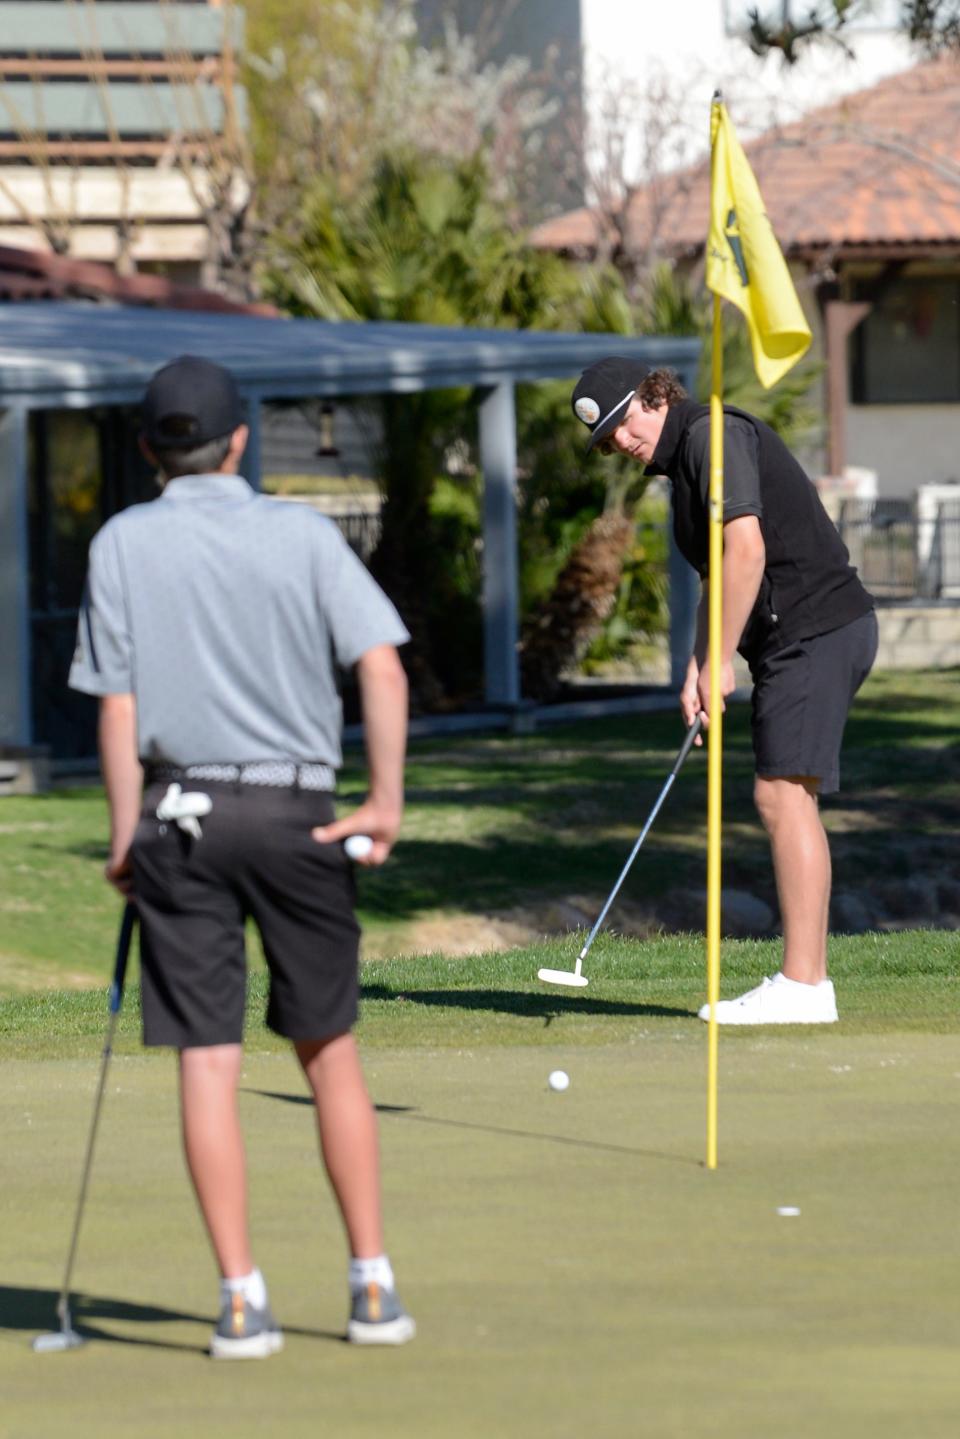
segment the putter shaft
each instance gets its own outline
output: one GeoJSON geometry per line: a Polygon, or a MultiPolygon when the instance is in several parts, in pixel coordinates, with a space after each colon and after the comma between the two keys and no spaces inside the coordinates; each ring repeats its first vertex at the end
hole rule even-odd
{"type": "Polygon", "coordinates": [[[702,727],[702,720],[699,713],[688,731],[673,767],[627,860],[599,915],[578,958],[578,967],[586,957],[602,924],[622,885],[694,742],[702,727]]]}
{"type": "Polygon", "coordinates": [[[69,1304],[72,1276],[89,1181],[106,1080],[118,1015],[121,1007],[126,970],[136,913],[133,903],[128,902],[125,907],[119,934],[113,975],[109,995],[109,1017],[102,1054],[101,1067],[86,1151],[68,1256],[56,1310],[60,1325],[59,1335],[42,1336],[33,1346],[40,1352],[74,1347],[83,1341],[72,1327],[69,1304]]]}

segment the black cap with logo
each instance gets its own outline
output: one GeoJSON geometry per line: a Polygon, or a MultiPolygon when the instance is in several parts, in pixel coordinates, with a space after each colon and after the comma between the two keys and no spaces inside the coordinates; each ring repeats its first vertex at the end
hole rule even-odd
{"type": "Polygon", "coordinates": [[[144,437],[150,446],[160,449],[189,449],[232,433],[243,421],[242,401],[234,378],[226,368],[201,357],[184,354],[157,371],[148,385],[141,408],[144,437]]]}
{"type": "Polygon", "coordinates": [[[594,363],[583,372],[573,392],[572,405],[575,415],[592,431],[587,447],[588,452],[613,433],[622,421],[638,386],[649,372],[649,367],[641,362],[624,357],[610,357],[594,363]]]}

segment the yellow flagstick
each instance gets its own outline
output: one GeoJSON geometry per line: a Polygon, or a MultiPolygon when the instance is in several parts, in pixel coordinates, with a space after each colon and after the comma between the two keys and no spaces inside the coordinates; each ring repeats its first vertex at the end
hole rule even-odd
{"type": "Polygon", "coordinates": [[[709,575],[708,597],[710,674],[708,752],[707,914],[706,918],[708,1023],[707,1139],[706,1168],[715,1170],[718,1160],[718,1029],[715,1009],[719,998],[720,963],[722,791],[722,700],[720,695],[722,635],[723,482],[722,333],[721,298],[713,295],[712,374],[710,408],[709,575]]]}
{"type": "Polygon", "coordinates": [[[709,578],[708,592],[710,673],[708,755],[707,985],[709,1010],[708,1039],[707,1168],[717,1167],[717,1106],[718,1028],[716,1020],[720,973],[720,929],[722,730],[720,668],[722,641],[723,485],[723,391],[721,302],[723,297],[741,309],[749,329],[755,370],[763,386],[770,388],[804,355],[812,336],[770,222],[755,178],[717,91],[711,107],[710,227],[706,247],[706,285],[713,293],[713,337],[710,412],[709,578]]]}

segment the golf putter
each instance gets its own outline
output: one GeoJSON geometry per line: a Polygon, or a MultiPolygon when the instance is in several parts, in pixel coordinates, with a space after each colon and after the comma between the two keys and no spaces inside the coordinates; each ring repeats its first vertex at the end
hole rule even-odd
{"type": "Polygon", "coordinates": [[[109,994],[109,1018],[103,1050],[100,1075],[88,1141],[70,1247],[56,1312],[60,1323],[60,1329],[39,1335],[32,1342],[33,1351],[41,1353],[61,1352],[81,1346],[87,1341],[72,1327],[69,1303],[71,1279],[92,1163],[93,1152],[116,1024],[122,1001],[125,977],[136,912],[132,902],[127,902],[124,909],[118,940],[114,972],[109,994]]]}
{"type": "Polygon", "coordinates": [[[538,979],[544,982],[572,987],[586,987],[588,979],[582,972],[582,965],[606,916],[618,893],[697,736],[702,729],[702,718],[699,713],[688,730],[673,767],[645,824],[576,961],[575,969],[571,971],[542,968],[538,970],[538,979]]]}

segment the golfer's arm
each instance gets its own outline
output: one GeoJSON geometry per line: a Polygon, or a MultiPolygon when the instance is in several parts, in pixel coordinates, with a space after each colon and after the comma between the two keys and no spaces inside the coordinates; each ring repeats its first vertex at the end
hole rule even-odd
{"type": "Polygon", "coordinates": [[[101,768],[106,788],[110,819],[111,851],[116,856],[124,855],[129,848],[139,819],[142,787],[142,771],[138,757],[135,697],[131,694],[114,694],[101,697],[98,732],[101,768]]]}
{"type": "Polygon", "coordinates": [[[395,815],[399,824],[404,802],[404,767],[407,731],[408,691],[407,679],[396,649],[389,645],[380,645],[366,652],[357,663],[356,669],[360,692],[369,781],[368,799],[386,812],[395,815]]]}
{"type": "Polygon", "coordinates": [[[758,595],[765,567],[765,547],[757,516],[745,515],[726,522],[723,531],[722,606],[722,664],[731,662],[758,595]]]}

